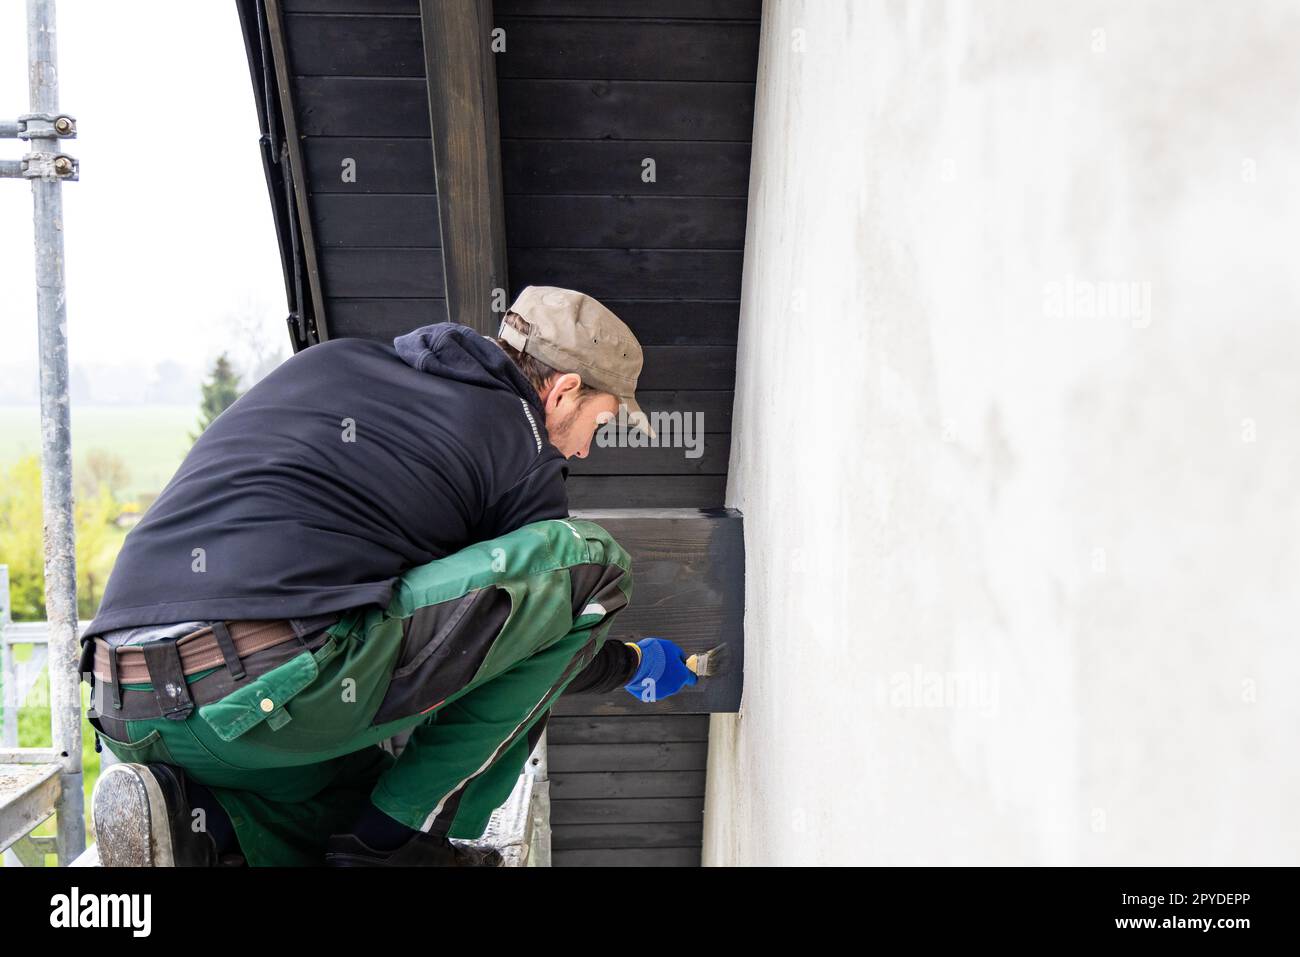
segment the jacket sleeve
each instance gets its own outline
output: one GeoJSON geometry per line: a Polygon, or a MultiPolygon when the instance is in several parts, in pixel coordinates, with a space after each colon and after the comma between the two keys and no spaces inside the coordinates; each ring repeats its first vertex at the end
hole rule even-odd
{"type": "Polygon", "coordinates": [[[631,681],[639,667],[639,657],[636,651],[623,641],[607,639],[602,644],[596,656],[581,673],[572,680],[562,692],[562,696],[583,693],[603,694],[624,686],[631,681]]]}
{"type": "MultiPolygon", "coordinates": [[[[537,521],[570,517],[565,483],[568,472],[568,462],[562,458],[548,457],[533,468],[509,491],[489,509],[484,521],[480,540],[497,537],[537,521]]],[[[622,641],[606,639],[602,644],[595,658],[565,688],[561,695],[585,693],[603,694],[621,687],[631,681],[639,666],[639,654],[622,641]]]]}

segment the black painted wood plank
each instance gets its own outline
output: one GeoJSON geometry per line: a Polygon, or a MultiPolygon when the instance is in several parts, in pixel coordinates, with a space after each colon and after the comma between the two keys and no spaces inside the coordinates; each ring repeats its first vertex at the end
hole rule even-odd
{"type": "MultiPolygon", "coordinates": [[[[623,640],[637,640],[669,630],[693,640],[719,633],[729,627],[725,617],[731,613],[733,604],[729,596],[713,582],[695,576],[696,564],[651,559],[642,552],[634,560],[635,598],[611,627],[610,636],[623,640]]],[[[633,710],[625,718],[611,719],[615,724],[634,718],[658,717],[654,709],[633,710]]],[[[620,540],[640,553],[634,540],[625,534],[620,540]]],[[[707,722],[704,722],[699,737],[707,736],[707,722]]],[[[574,743],[569,738],[557,739],[561,743],[574,743]]],[[[629,695],[635,704],[638,700],[629,695]]],[[[599,733],[599,723],[594,733],[599,733]]]]}
{"type": "MultiPolygon", "coordinates": [[[[584,80],[502,80],[498,81],[501,138],[536,139],[630,139],[647,140],[748,141],[752,134],[754,85],[746,83],[696,83],[584,80]]],[[[424,82],[414,78],[312,77],[296,79],[300,133],[305,136],[430,137],[424,82]]]]}
{"type": "MultiPolygon", "coordinates": [[[[682,798],[622,799],[577,799],[552,802],[551,820],[554,825],[631,822],[699,822],[702,817],[702,801],[697,797],[682,798]]],[[[613,761],[625,762],[634,758],[642,744],[606,747],[602,756],[590,755],[587,760],[602,761],[607,756],[613,761]]],[[[552,759],[552,754],[555,749],[548,745],[548,764],[552,759]]]]}
{"type": "Polygon", "coordinates": [[[569,460],[570,477],[594,475],[682,475],[725,474],[727,470],[730,441],[729,435],[692,433],[689,437],[692,447],[675,447],[667,444],[686,441],[681,431],[674,429],[660,432],[659,439],[665,446],[659,448],[605,447],[599,446],[600,432],[593,440],[590,454],[586,459],[574,458],[569,460]],[[688,457],[687,452],[700,451],[697,457],[688,457]]]}
{"type": "Polygon", "coordinates": [[[708,248],[743,249],[747,200],[741,197],[621,196],[509,196],[506,206],[510,245],[516,247],[708,248]]]}
{"type": "Polygon", "coordinates": [[[633,18],[646,18],[759,19],[761,12],[761,0],[495,0],[494,8],[498,15],[579,16],[633,18]]]}
{"type": "Polygon", "coordinates": [[[511,246],[508,251],[512,284],[517,287],[532,284],[577,288],[599,299],[638,298],[739,299],[743,259],[743,250],[620,250],[552,249],[511,246]]]}
{"type": "MultiPolygon", "coordinates": [[[[530,16],[573,16],[627,18],[681,18],[758,20],[761,13],[761,0],[495,0],[494,10],[497,15],[530,16]]],[[[282,9],[288,13],[401,14],[418,15],[418,0],[282,0],[282,9]]]]}
{"type": "MultiPolygon", "coordinates": [[[[743,249],[746,200],[740,198],[595,196],[512,196],[506,201],[506,219],[512,244],[520,247],[691,248],[743,249]]],[[[377,245],[426,247],[439,245],[436,198],[430,194],[352,194],[329,192],[318,195],[313,204],[322,245],[377,245]]]]}
{"type": "Polygon", "coordinates": [[[559,141],[511,139],[502,134],[503,187],[506,194],[631,194],[747,197],[752,144],[745,142],[674,142],[639,139],[617,140],[567,140],[559,141]],[[647,181],[651,168],[645,161],[653,160],[653,180],[647,181]]]}
{"type": "MultiPolygon", "coordinates": [[[[662,508],[689,507],[720,507],[725,500],[726,475],[658,476],[629,475],[625,476],[588,476],[570,477],[566,485],[570,508],[574,510],[631,507],[662,508]]],[[[602,713],[601,709],[584,704],[557,706],[557,713],[602,713]]],[[[656,707],[677,710],[672,698],[656,707]]],[[[630,709],[624,708],[603,713],[623,713],[630,709]]],[[[680,710],[701,710],[692,706],[680,710]]],[[[585,696],[571,696],[575,700],[585,696]]]]}
{"type": "MultiPolygon", "coordinates": [[[[495,53],[498,76],[516,78],[633,79],[691,81],[755,81],[758,45],[758,23],[753,21],[724,21],[589,19],[550,16],[540,19],[496,16],[493,27],[504,30],[505,51],[495,53]]],[[[292,15],[285,19],[294,73],[310,76],[422,77],[424,69],[420,24],[418,16],[369,16],[292,15]]]]}
{"type": "Polygon", "coordinates": [[[590,716],[556,718],[547,722],[547,744],[566,744],[681,741],[708,741],[709,720],[708,715],[642,714],[613,719],[590,716]]]}
{"type": "Polygon", "coordinates": [[[518,18],[505,15],[498,9],[494,24],[505,31],[506,48],[496,59],[499,78],[579,78],[754,82],[756,77],[759,23],[752,21],[721,21],[585,19],[563,17],[548,10],[545,19],[518,18]]]}
{"type": "MultiPolygon", "coordinates": [[[[553,803],[558,800],[587,799],[656,798],[694,798],[702,801],[706,792],[706,770],[698,769],[693,771],[615,771],[571,772],[550,775],[550,795],[553,803]]],[[[607,722],[627,720],[626,715],[615,718],[601,718],[607,722]]],[[[560,720],[552,715],[551,722],[560,720]]]]}
{"type": "Polygon", "coordinates": [[[312,193],[318,196],[325,193],[358,194],[434,194],[436,190],[431,139],[381,138],[344,137],[310,137],[304,140],[304,154],[312,193]],[[343,167],[346,160],[355,170],[355,181],[344,181],[343,167]]]}
{"type": "Polygon", "coordinates": [[[321,249],[322,275],[326,297],[331,298],[443,298],[443,275],[440,250],[430,249],[332,247],[321,249]]]}
{"type": "MultiPolygon", "coordinates": [[[[608,770],[621,771],[699,770],[707,768],[707,742],[671,742],[667,743],[635,743],[600,745],[548,745],[547,756],[549,773],[558,773],[608,770]]],[[[678,816],[660,818],[639,816],[656,812],[638,809],[634,820],[661,819],[683,820],[680,810],[659,812],[678,816]]],[[[681,798],[678,807],[686,807],[694,802],[681,798]]],[[[666,804],[679,799],[660,799],[666,804]]],[[[570,807],[575,804],[584,802],[570,802],[570,807]]]]}
{"type": "Polygon", "coordinates": [[[386,342],[419,327],[448,320],[445,299],[329,299],[329,305],[333,337],[348,336],[386,342]]]}
{"type": "Polygon", "coordinates": [[[552,853],[552,867],[691,867],[700,866],[701,847],[683,848],[632,848],[585,850],[563,850],[552,853]]]}
{"type": "Polygon", "coordinates": [[[296,80],[298,111],[301,134],[305,136],[370,136],[431,138],[426,89],[422,78],[367,78],[301,77],[296,80]]]}
{"type": "Polygon", "coordinates": [[[552,854],[563,851],[634,848],[693,848],[698,851],[702,846],[703,822],[659,822],[651,824],[639,822],[552,826],[551,837],[552,854]]]}
{"type": "MultiPolygon", "coordinates": [[[[516,194],[619,195],[747,197],[751,146],[747,143],[707,143],[644,141],[572,141],[502,140],[503,188],[508,197],[516,194]],[[655,182],[643,181],[643,161],[648,158],[655,160],[655,182]]],[[[330,136],[304,139],[304,151],[312,193],[433,193],[435,189],[431,142],[426,138],[330,136]],[[343,160],[351,160],[355,170],[355,182],[343,181],[343,160]]]]}
{"type": "Polygon", "coordinates": [[[670,391],[644,390],[637,388],[637,399],[648,415],[656,412],[698,415],[702,417],[705,435],[730,433],[734,393],[729,390],[670,391]]]}
{"type": "Polygon", "coordinates": [[[445,299],[413,298],[393,299],[339,298],[329,300],[332,323],[346,323],[350,335],[385,342],[421,326],[448,320],[445,299]]]}
{"type": "Polygon", "coordinates": [[[736,349],[732,346],[685,345],[681,346],[643,346],[644,363],[637,387],[650,390],[681,389],[730,389],[734,387],[736,364],[736,349]]]}
{"type": "Polygon", "coordinates": [[[287,13],[336,13],[377,15],[382,14],[401,14],[418,16],[419,11],[418,0],[281,0],[282,9],[287,13]]]}
{"type": "Polygon", "coordinates": [[[736,345],[739,319],[739,302],[735,300],[633,300],[607,297],[600,300],[627,324],[644,347],[664,345],[736,345]]]}
{"type": "Polygon", "coordinates": [[[749,141],[752,136],[754,83],[685,83],[661,81],[592,80],[529,80],[501,78],[498,82],[501,136],[505,138],[648,139],[669,139],[749,141]]]}
{"type": "Polygon", "coordinates": [[[418,16],[372,16],[288,15],[286,19],[286,29],[292,66],[295,74],[301,76],[361,76],[424,77],[425,71],[421,24],[418,16]]]}
{"type": "Polygon", "coordinates": [[[440,246],[437,197],[431,194],[402,195],[398,194],[354,195],[324,193],[314,198],[314,213],[316,221],[318,242],[323,246],[397,246],[419,248],[436,248],[440,246]]]}

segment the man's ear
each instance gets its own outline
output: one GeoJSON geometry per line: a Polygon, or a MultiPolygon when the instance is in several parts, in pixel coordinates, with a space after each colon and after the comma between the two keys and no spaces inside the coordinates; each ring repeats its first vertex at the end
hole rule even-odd
{"type": "Polygon", "coordinates": [[[545,409],[550,411],[557,407],[562,398],[576,396],[578,390],[581,386],[581,377],[575,373],[565,373],[558,375],[548,383],[548,388],[542,399],[545,409]]]}

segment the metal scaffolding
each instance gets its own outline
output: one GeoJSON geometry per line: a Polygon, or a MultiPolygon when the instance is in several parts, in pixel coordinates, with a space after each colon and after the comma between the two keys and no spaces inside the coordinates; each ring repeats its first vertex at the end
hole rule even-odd
{"type": "Polygon", "coordinates": [[[18,161],[0,161],[0,177],[30,180],[33,196],[39,344],[44,538],[44,571],[53,748],[0,748],[0,849],[20,840],[51,813],[57,812],[57,851],[61,865],[75,859],[85,847],[78,633],[64,263],[62,182],[78,179],[77,161],[60,150],[61,142],[76,135],[75,119],[59,111],[54,0],[27,0],[30,112],[11,122],[0,122],[0,138],[26,139],[32,149],[18,161]]]}

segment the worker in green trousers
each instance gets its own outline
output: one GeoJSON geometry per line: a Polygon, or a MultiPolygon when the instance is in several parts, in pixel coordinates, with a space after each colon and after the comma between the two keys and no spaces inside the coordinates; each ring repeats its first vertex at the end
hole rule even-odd
{"type": "Polygon", "coordinates": [[[504,315],[495,339],[457,322],[436,322],[383,342],[342,337],[303,349],[258,382],[206,426],[175,475],[123,543],[95,618],[83,633],[81,672],[94,691],[89,718],[98,736],[122,761],[101,773],[92,800],[96,839],[106,864],[210,865],[234,856],[251,865],[424,866],[495,863],[450,839],[479,839],[493,810],[507,799],[559,694],[624,689],[649,702],[695,682],[681,649],[661,638],[608,642],[612,620],[632,596],[630,557],[601,526],[571,517],[568,498],[569,460],[587,458],[596,432],[625,409],[636,428],[656,438],[634,395],[644,355],[632,331],[601,303],[578,291],[529,285],[504,315]],[[380,744],[404,731],[411,734],[398,757],[380,744]]]}
{"type": "Polygon", "coordinates": [[[184,722],[161,718],[125,722],[128,744],[104,735],[105,743],[122,761],[172,763],[212,791],[230,815],[248,865],[320,865],[331,835],[345,828],[356,807],[368,797],[389,816],[417,830],[446,814],[449,838],[477,839],[493,811],[505,802],[537,737],[528,735],[571,681],[594,658],[616,614],[631,599],[632,579],[628,554],[604,529],[590,521],[542,521],[406,572],[390,606],[349,615],[327,631],[321,646],[303,652],[224,698],[198,708],[184,722]],[[411,728],[412,733],[399,759],[378,746],[380,741],[411,728]],[[508,618],[492,614],[507,596],[508,618]]]}

